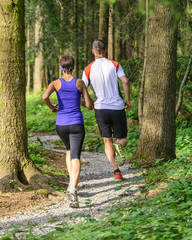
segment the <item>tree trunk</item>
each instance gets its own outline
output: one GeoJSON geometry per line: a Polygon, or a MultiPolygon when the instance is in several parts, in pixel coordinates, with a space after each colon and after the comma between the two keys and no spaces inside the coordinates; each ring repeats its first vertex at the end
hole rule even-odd
{"type": "MultiPolygon", "coordinates": [[[[29,58],[29,54],[28,52],[27,67],[27,85],[26,89],[28,96],[30,93],[30,63],[29,58]]],[[[30,30],[28,25],[27,32],[27,45],[28,51],[29,53],[30,41],[30,30]]]]}
{"type": "Polygon", "coordinates": [[[75,43],[74,41],[75,47],[75,74],[77,78],[79,75],[79,49],[78,34],[78,13],[77,4],[77,0],[74,0],[74,15],[75,19],[74,24],[74,29],[75,43]]]}
{"type": "Polygon", "coordinates": [[[99,31],[98,38],[103,40],[105,43],[107,48],[108,33],[107,35],[108,31],[108,6],[104,0],[102,0],[100,1],[99,18],[99,31]]]}
{"type": "Polygon", "coordinates": [[[113,44],[114,46],[113,40],[114,36],[113,35],[114,24],[113,19],[113,4],[110,4],[109,9],[109,19],[108,34],[108,57],[109,59],[113,59],[114,58],[113,54],[114,56],[113,52],[114,54],[114,49],[113,44]]]}
{"type": "Polygon", "coordinates": [[[36,9],[36,16],[37,18],[35,24],[35,45],[37,49],[38,49],[36,53],[34,65],[33,80],[33,91],[34,95],[39,93],[42,90],[43,86],[44,71],[43,68],[43,47],[41,42],[40,41],[41,36],[42,32],[41,23],[40,11],[40,7],[38,3],[36,9]]]}
{"type": "Polygon", "coordinates": [[[88,16],[87,16],[89,11],[88,10],[88,1],[85,1],[84,4],[84,15],[86,16],[84,20],[84,51],[85,57],[84,66],[88,65],[88,51],[89,51],[91,50],[87,47],[90,45],[88,45],[89,41],[89,34],[88,29],[90,18],[88,21],[88,16]]]}
{"type": "Polygon", "coordinates": [[[114,49],[114,53],[115,57],[114,55],[116,61],[120,61],[122,58],[122,42],[121,25],[121,20],[120,16],[121,12],[120,5],[119,7],[120,3],[118,1],[116,4],[116,9],[115,7],[116,12],[115,19],[115,32],[114,49]]]}
{"type": "Polygon", "coordinates": [[[143,70],[140,89],[139,95],[138,108],[139,123],[140,129],[141,130],[143,119],[143,109],[144,99],[145,81],[145,76],[147,63],[147,59],[148,41],[148,33],[149,15],[149,11],[148,6],[149,0],[146,0],[146,14],[145,31],[145,42],[144,55],[144,59],[143,70]]]}
{"type": "Polygon", "coordinates": [[[19,0],[14,5],[12,0],[1,0],[0,7],[1,14],[0,15],[0,43],[1,41],[0,50],[0,76],[1,74],[0,83],[0,191],[7,191],[18,186],[24,188],[30,185],[36,188],[41,187],[46,187],[47,189],[51,189],[48,183],[50,178],[43,176],[39,170],[37,170],[35,166],[28,156],[27,143],[26,114],[25,89],[25,38],[24,11],[25,13],[24,4],[24,0],[19,0]]]}
{"type": "Polygon", "coordinates": [[[173,12],[171,11],[171,7],[164,5],[161,1],[155,0],[154,11],[149,18],[148,35],[148,59],[146,67],[143,112],[143,122],[136,152],[134,157],[142,164],[153,164],[157,158],[166,160],[175,157],[175,139],[176,135],[175,120],[175,109],[176,87],[176,50],[177,42],[176,33],[172,34],[173,28],[173,24],[172,20],[173,12]]]}

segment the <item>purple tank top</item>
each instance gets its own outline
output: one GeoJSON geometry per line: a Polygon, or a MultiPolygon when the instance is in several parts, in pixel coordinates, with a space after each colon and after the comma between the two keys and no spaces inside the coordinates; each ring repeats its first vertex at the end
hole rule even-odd
{"type": "Polygon", "coordinates": [[[84,124],[83,117],[80,107],[81,92],[77,89],[76,84],[76,80],[78,79],[74,77],[71,81],[68,82],[61,78],[58,79],[61,81],[61,87],[57,93],[59,108],[57,115],[56,121],[56,125],[61,125],[63,126],[75,124],[84,124]]]}

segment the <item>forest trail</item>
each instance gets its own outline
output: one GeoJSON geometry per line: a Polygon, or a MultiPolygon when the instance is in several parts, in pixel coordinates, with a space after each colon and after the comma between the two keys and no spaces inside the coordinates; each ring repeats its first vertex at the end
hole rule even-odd
{"type": "MultiPolygon", "coordinates": [[[[18,236],[24,234],[21,232],[27,232],[36,235],[43,235],[56,229],[54,227],[60,227],[66,224],[72,224],[85,219],[87,215],[96,219],[106,213],[109,208],[115,205],[132,200],[135,196],[139,194],[139,186],[143,185],[144,183],[140,174],[137,169],[131,168],[129,164],[126,164],[120,168],[125,180],[119,183],[114,183],[111,165],[104,154],[88,152],[82,152],[82,158],[85,163],[82,166],[80,181],[78,189],[80,208],[76,209],[69,208],[68,205],[67,196],[60,197],[55,203],[50,206],[47,206],[43,208],[35,208],[31,211],[19,212],[14,216],[6,216],[0,218],[0,237],[6,235],[10,234],[16,230],[18,236]]],[[[60,139],[55,134],[50,136],[39,136],[40,141],[42,142],[44,147],[51,149],[50,141],[60,139]]],[[[54,151],[66,152],[64,150],[52,149],[54,151]]],[[[31,140],[36,139],[34,136],[31,140]]]]}

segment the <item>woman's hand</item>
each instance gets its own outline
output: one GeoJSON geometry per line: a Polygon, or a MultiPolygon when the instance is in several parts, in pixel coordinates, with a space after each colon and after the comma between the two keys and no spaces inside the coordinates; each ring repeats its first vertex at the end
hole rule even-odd
{"type": "Polygon", "coordinates": [[[51,110],[53,112],[58,112],[58,104],[56,104],[52,105],[53,109],[52,107],[51,110]]]}

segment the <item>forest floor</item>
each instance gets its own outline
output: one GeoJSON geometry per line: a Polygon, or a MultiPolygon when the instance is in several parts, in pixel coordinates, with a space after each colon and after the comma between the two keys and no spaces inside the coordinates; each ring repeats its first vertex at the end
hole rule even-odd
{"type": "MultiPolygon", "coordinates": [[[[22,226],[30,222],[34,224],[38,224],[38,230],[29,230],[36,234],[45,234],[45,226],[42,233],[40,230],[42,226],[38,223],[50,225],[51,219],[54,219],[54,224],[60,223],[66,221],[68,214],[84,214],[96,218],[106,213],[108,208],[121,202],[130,201],[137,195],[139,194],[139,187],[145,185],[141,175],[138,170],[130,167],[128,163],[120,168],[124,177],[124,181],[120,183],[113,183],[113,176],[111,167],[104,153],[82,152],[82,166],[79,186],[78,188],[80,208],[78,209],[73,209],[69,208],[66,193],[63,193],[63,196],[56,196],[43,194],[40,190],[36,190],[5,193],[0,193],[0,236],[11,233],[16,226],[22,226]]],[[[68,181],[66,174],[66,167],[64,159],[65,149],[61,146],[55,145],[54,142],[59,140],[57,135],[44,135],[40,135],[31,137],[32,142],[38,139],[46,150],[46,153],[48,158],[47,165],[51,166],[59,171],[65,172],[65,174],[59,176],[61,181],[67,183],[68,181]]],[[[51,231],[50,227],[47,232],[51,231]]],[[[81,216],[79,220],[82,220],[81,216]]]]}
{"type": "MultiPolygon", "coordinates": [[[[6,216],[13,216],[19,212],[21,213],[27,210],[31,210],[35,207],[39,207],[39,208],[43,207],[48,206],[55,203],[59,197],[54,197],[51,195],[47,197],[39,190],[23,191],[13,190],[12,192],[6,193],[0,193],[0,218],[6,216]]],[[[65,172],[67,171],[64,159],[63,153],[58,152],[49,150],[46,150],[47,158],[48,159],[49,159],[47,163],[48,166],[52,165],[54,169],[59,169],[64,171],[65,172]]],[[[63,178],[63,181],[67,182],[66,176],[64,175],[59,178],[63,178]]]]}

